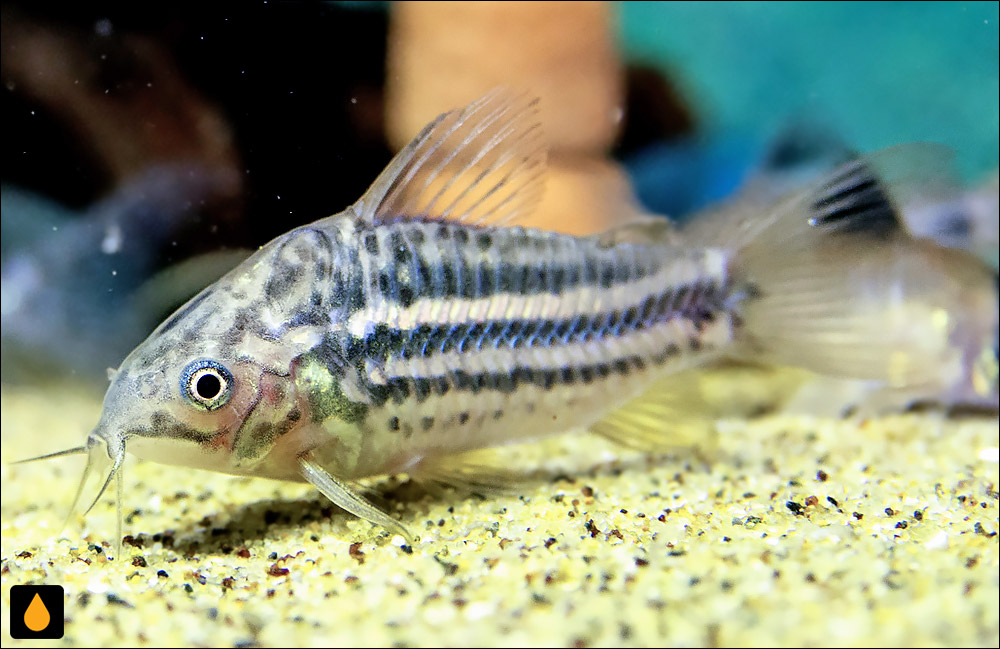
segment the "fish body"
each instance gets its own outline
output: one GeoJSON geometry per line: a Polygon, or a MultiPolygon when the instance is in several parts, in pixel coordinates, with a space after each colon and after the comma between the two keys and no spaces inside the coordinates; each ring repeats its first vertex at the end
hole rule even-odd
{"type": "MultiPolygon", "coordinates": [[[[918,403],[969,407],[996,410],[1000,404],[998,385],[998,298],[996,274],[978,258],[962,250],[940,246],[929,240],[902,239],[875,254],[856,257],[859,297],[858,310],[864,309],[871,320],[881,322],[881,330],[873,333],[873,342],[883,348],[895,350],[890,366],[902,368],[899,376],[893,368],[883,376],[875,376],[855,383],[853,390],[842,391],[845,401],[837,402],[831,380],[819,380],[823,408],[809,407],[812,412],[856,411],[872,414],[904,409],[918,403]]],[[[842,381],[851,378],[850,365],[855,360],[846,356],[844,369],[826,374],[842,381]]],[[[792,403],[804,404],[806,400],[800,394],[792,403]]]]}
{"type": "MultiPolygon", "coordinates": [[[[654,379],[692,364],[697,358],[726,346],[732,336],[731,292],[724,254],[715,250],[688,251],[649,244],[617,244],[517,227],[497,228],[404,220],[373,226],[348,213],[291,232],[259,251],[251,261],[206,291],[164,324],[127,360],[115,381],[136,384],[121,391],[125,395],[159,388],[152,398],[181,411],[161,410],[155,440],[163,430],[189,431],[184,405],[171,398],[177,386],[159,377],[184,375],[185,368],[207,358],[233,368],[232,425],[220,436],[218,423],[209,425],[204,439],[189,436],[201,457],[208,437],[219,462],[213,469],[287,479],[297,477],[296,457],[310,450],[339,476],[347,479],[416,469],[423,459],[533,438],[595,423],[607,410],[636,395],[654,379]],[[238,387],[255,385],[267,395],[255,401],[238,387]],[[135,377],[132,367],[156,368],[135,377]]],[[[138,438],[128,449],[143,456],[138,438]]],[[[131,399],[111,414],[138,402],[131,399]]],[[[162,450],[149,455],[163,462],[162,450]]],[[[177,462],[191,464],[186,453],[177,462]]]]}
{"type": "Polygon", "coordinates": [[[587,427],[613,440],[645,448],[662,447],[673,422],[669,402],[684,390],[669,380],[681,370],[721,355],[760,358],[867,378],[917,379],[927,368],[892,362],[896,348],[881,349],[877,321],[855,310],[859,272],[843,254],[851,249],[870,256],[898,227],[892,205],[865,163],[838,169],[834,176],[769,207],[728,240],[694,247],[680,240],[666,219],[634,216],[606,232],[577,237],[530,228],[530,214],[539,194],[545,151],[539,137],[535,102],[494,93],[469,106],[440,116],[394,159],[361,199],[342,213],[293,230],[266,245],[171,316],[128,356],[111,379],[100,421],[80,452],[105,448],[113,463],[105,487],[119,470],[126,449],[142,458],[229,473],[309,481],[340,507],[385,527],[401,530],[399,523],[363,498],[354,479],[403,471],[418,479],[491,486],[496,476],[464,458],[466,452],[587,427]]]}

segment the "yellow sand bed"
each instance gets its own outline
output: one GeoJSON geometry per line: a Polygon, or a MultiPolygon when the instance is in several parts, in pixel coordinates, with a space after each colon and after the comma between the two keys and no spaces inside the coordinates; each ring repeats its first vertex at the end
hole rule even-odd
{"type": "Polygon", "coordinates": [[[220,645],[764,645],[997,645],[1000,622],[998,566],[998,423],[995,415],[949,419],[933,414],[895,416],[861,422],[781,416],[719,422],[719,449],[707,465],[694,453],[652,456],[621,450],[591,435],[574,435],[511,452],[528,468],[545,466],[547,477],[515,496],[429,495],[407,482],[388,480],[390,505],[417,537],[411,545],[333,507],[308,486],[240,478],[134,461],[126,465],[125,533],[133,537],[114,561],[114,494],[107,495],[86,519],[75,518],[59,532],[83,463],[80,457],[11,467],[10,460],[80,444],[100,411],[96,400],[61,388],[46,391],[2,390],[2,564],[4,646],[49,644],[11,640],[9,633],[10,586],[28,583],[62,584],[67,592],[64,646],[220,645]]]}

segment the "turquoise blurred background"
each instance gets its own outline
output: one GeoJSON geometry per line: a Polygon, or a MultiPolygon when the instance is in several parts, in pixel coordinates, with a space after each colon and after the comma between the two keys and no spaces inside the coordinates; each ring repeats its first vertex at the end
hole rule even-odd
{"type": "MultiPolygon", "coordinates": [[[[1000,48],[998,44],[998,2],[860,2],[856,3],[734,2],[665,3],[625,2],[620,7],[621,44],[629,61],[645,61],[665,70],[695,110],[700,130],[718,144],[745,151],[762,146],[794,117],[822,121],[858,150],[867,151],[906,141],[937,141],[955,148],[959,172],[972,180],[997,167],[1000,123],[1000,48]]],[[[731,152],[721,157],[739,158],[741,154],[731,152]]]]}

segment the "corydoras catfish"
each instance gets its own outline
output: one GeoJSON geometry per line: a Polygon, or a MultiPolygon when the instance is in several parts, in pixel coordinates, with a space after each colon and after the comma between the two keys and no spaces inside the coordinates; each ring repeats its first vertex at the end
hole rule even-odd
{"type": "MultiPolygon", "coordinates": [[[[828,341],[851,331],[860,345],[845,345],[843,354],[805,367],[822,375],[790,402],[790,409],[829,414],[857,407],[868,414],[903,408],[919,402],[992,409],[998,408],[998,298],[996,270],[973,252],[972,228],[961,227],[965,237],[944,237],[944,230],[931,232],[931,223],[942,223],[946,214],[974,223],[976,218],[959,209],[957,197],[945,204],[943,196],[962,197],[951,170],[952,151],[941,145],[922,143],[894,147],[847,161],[833,177],[868,168],[880,182],[869,190],[881,192],[896,210],[866,224],[870,233],[878,233],[878,246],[824,246],[825,265],[842,277],[803,277],[795,280],[803,296],[816,303],[810,312],[814,320],[826,309],[825,326],[811,330],[808,343],[826,346],[828,341]],[[835,311],[843,307],[844,278],[851,282],[852,304],[837,317],[835,311]],[[946,212],[945,205],[957,206],[946,212]]],[[[740,248],[768,227],[768,211],[758,208],[767,178],[762,177],[750,190],[697,216],[684,226],[681,233],[691,245],[740,248]]],[[[746,359],[802,367],[792,347],[786,345],[783,352],[758,354],[746,359]]]]}
{"type": "Polygon", "coordinates": [[[365,499],[355,479],[404,472],[415,479],[488,486],[496,477],[467,460],[466,452],[585,428],[632,446],[656,448],[670,440],[662,404],[670,402],[669,379],[678,371],[724,354],[783,359],[809,368],[905,378],[927,368],[894,364],[896,348],[870,336],[871,320],[852,316],[860,278],[848,252],[880,246],[896,225],[894,208],[869,166],[855,164],[767,209],[755,223],[755,234],[735,246],[683,247],[665,218],[638,217],[602,233],[580,238],[531,228],[531,212],[542,189],[545,154],[535,102],[496,91],[469,106],[440,115],[397,155],[361,199],[344,211],[281,235],[181,307],[124,360],[107,390],[102,416],[84,446],[67,452],[107,453],[112,465],[101,491],[118,475],[126,450],[144,459],[236,474],[309,482],[341,508],[387,528],[402,531],[401,524],[365,499]]]}

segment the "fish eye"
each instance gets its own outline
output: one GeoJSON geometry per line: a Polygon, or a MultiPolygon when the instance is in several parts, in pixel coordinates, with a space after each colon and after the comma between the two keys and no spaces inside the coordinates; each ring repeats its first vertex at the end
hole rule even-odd
{"type": "Polygon", "coordinates": [[[226,404],[231,396],[233,379],[231,373],[222,365],[215,361],[203,359],[194,361],[188,364],[182,374],[180,385],[182,393],[192,405],[200,409],[209,411],[217,409],[226,404]]]}

